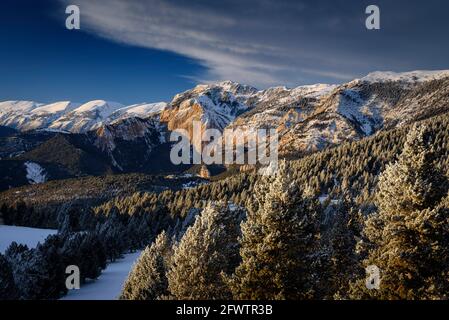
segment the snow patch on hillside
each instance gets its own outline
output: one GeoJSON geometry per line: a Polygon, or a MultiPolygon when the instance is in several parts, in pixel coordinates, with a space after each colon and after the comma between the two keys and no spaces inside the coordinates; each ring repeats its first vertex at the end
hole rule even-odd
{"type": "Polygon", "coordinates": [[[340,102],[338,106],[337,112],[344,117],[358,124],[360,129],[366,137],[374,133],[376,129],[382,125],[383,119],[379,111],[379,107],[376,103],[375,96],[368,100],[363,99],[358,91],[349,89],[343,91],[340,96],[340,102]]]}
{"type": "Polygon", "coordinates": [[[182,184],[182,189],[191,189],[197,187],[201,185],[204,185],[208,183],[205,181],[190,181],[182,184]]]}
{"type": "Polygon", "coordinates": [[[46,182],[47,178],[45,171],[39,164],[32,162],[28,161],[24,163],[27,171],[26,177],[28,180],[30,184],[35,184],[42,183],[46,182]]]}
{"type": "Polygon", "coordinates": [[[39,129],[36,131],[41,132],[48,132],[57,133],[66,134],[70,134],[70,131],[63,130],[61,129],[45,128],[43,129],[39,129]]]}

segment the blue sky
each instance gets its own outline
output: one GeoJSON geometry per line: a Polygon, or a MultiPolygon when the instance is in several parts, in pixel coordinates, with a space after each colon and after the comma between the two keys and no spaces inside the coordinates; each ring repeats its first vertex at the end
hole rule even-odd
{"type": "Polygon", "coordinates": [[[127,0],[52,0],[2,0],[0,6],[0,100],[34,100],[44,102],[67,100],[82,102],[94,99],[102,99],[128,103],[168,101],[177,93],[188,89],[198,83],[229,79],[263,88],[275,85],[292,86],[322,82],[327,83],[341,83],[377,70],[407,71],[421,69],[449,69],[449,44],[447,40],[449,4],[446,0],[379,0],[375,1],[353,0],[224,0],[220,1],[200,0],[127,0]],[[381,31],[368,31],[365,27],[365,7],[370,4],[377,4],[381,10],[381,31]],[[81,31],[65,29],[65,5],[78,4],[81,11],[81,31]]]}

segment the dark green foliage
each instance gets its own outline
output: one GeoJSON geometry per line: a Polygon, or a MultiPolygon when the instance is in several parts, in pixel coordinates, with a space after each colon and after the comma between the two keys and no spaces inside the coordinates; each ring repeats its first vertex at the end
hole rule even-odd
{"type": "MultiPolygon", "coordinates": [[[[0,282],[3,286],[4,276],[9,282],[8,269],[13,280],[13,285],[10,291],[5,294],[5,299],[44,300],[53,299],[58,299],[67,292],[65,281],[67,276],[65,272],[66,268],[70,265],[74,265],[78,266],[80,270],[81,282],[84,283],[87,278],[96,279],[100,274],[102,269],[106,268],[106,255],[102,244],[97,235],[90,232],[80,232],[61,235],[52,235],[48,237],[44,243],[40,244],[34,249],[29,249],[25,246],[12,243],[5,253],[5,257],[8,264],[4,264],[0,255],[0,268],[6,272],[0,277],[0,282]]],[[[0,293],[3,293],[0,288],[0,293]]]]}
{"type": "Polygon", "coordinates": [[[13,300],[17,298],[17,289],[15,284],[11,266],[4,256],[0,252],[0,300],[13,300]]]}
{"type": "Polygon", "coordinates": [[[325,256],[320,262],[320,275],[321,289],[320,296],[329,299],[346,297],[349,289],[350,282],[356,278],[364,275],[364,271],[360,265],[360,256],[356,254],[356,249],[357,239],[360,239],[364,220],[360,213],[354,207],[350,198],[343,196],[339,202],[328,206],[326,213],[329,217],[328,227],[324,234],[322,241],[322,245],[325,256]]]}
{"type": "Polygon", "coordinates": [[[94,233],[88,232],[80,232],[66,235],[64,243],[61,249],[61,253],[64,269],[70,265],[76,265],[80,268],[81,283],[84,283],[87,278],[91,279],[95,279],[100,275],[102,270],[106,267],[106,260],[107,258],[106,251],[100,237],[94,233]]]}
{"type": "Polygon", "coordinates": [[[28,300],[49,299],[53,298],[54,290],[50,283],[52,276],[48,274],[50,267],[41,251],[34,249],[29,249],[25,246],[18,245],[13,242],[4,254],[11,265],[15,283],[18,290],[18,298],[28,300]]]}

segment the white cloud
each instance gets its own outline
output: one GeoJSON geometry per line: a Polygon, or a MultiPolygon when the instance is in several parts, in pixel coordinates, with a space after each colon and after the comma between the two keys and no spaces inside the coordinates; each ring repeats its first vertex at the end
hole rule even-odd
{"type": "MultiPolygon", "coordinates": [[[[174,52],[197,60],[207,68],[207,73],[200,77],[201,81],[222,80],[228,79],[262,87],[277,85],[295,85],[317,81],[338,82],[351,79],[361,70],[365,71],[367,62],[359,60],[355,51],[351,51],[351,29],[345,30],[341,19],[332,7],[331,2],[317,9],[298,1],[241,0],[219,1],[186,1],[164,0],[132,1],[112,0],[106,1],[78,0],[81,12],[81,29],[121,43],[174,52]]],[[[366,53],[365,57],[376,57],[366,53]]],[[[70,1],[60,0],[66,3],[70,1]]]]}

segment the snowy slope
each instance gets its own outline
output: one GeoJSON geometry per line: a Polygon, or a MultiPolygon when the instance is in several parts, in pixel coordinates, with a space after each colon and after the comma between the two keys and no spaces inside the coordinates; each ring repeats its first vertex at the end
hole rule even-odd
{"type": "Polygon", "coordinates": [[[42,104],[32,101],[3,101],[5,102],[0,102],[0,113],[17,112],[17,111],[24,112],[28,112],[32,110],[41,106],[42,106],[42,104]]]}
{"type": "Polygon", "coordinates": [[[157,103],[150,103],[136,104],[125,107],[118,110],[112,114],[109,118],[112,119],[122,118],[135,117],[140,117],[144,118],[161,112],[162,111],[167,108],[168,104],[165,102],[159,102],[157,103]]]}
{"type": "Polygon", "coordinates": [[[26,176],[30,184],[34,184],[43,183],[47,181],[47,176],[44,169],[38,164],[30,161],[26,161],[24,165],[25,165],[27,173],[26,176]]]}
{"type": "Polygon", "coordinates": [[[116,111],[124,107],[124,105],[114,102],[110,102],[102,100],[94,100],[86,103],[66,114],[65,114],[55,121],[48,127],[51,129],[65,130],[78,133],[79,132],[85,132],[99,127],[107,118],[109,116],[116,111]]]}
{"type": "Polygon", "coordinates": [[[53,115],[58,113],[69,112],[79,107],[81,105],[77,103],[73,103],[69,101],[59,101],[61,102],[57,102],[49,104],[43,105],[34,109],[29,113],[37,115],[49,114],[53,115]]]}
{"type": "Polygon", "coordinates": [[[316,98],[320,98],[328,94],[333,90],[338,87],[337,85],[321,84],[317,84],[313,85],[309,85],[301,86],[291,89],[292,95],[292,96],[297,97],[316,98]]]}
{"type": "Polygon", "coordinates": [[[26,114],[39,107],[43,105],[33,101],[5,101],[0,103],[0,125],[7,126],[20,129],[21,125],[25,124],[29,122],[29,118],[26,114]]]}
{"type": "Polygon", "coordinates": [[[437,80],[444,78],[449,77],[449,70],[438,70],[436,71],[416,71],[399,73],[386,71],[383,72],[379,71],[368,74],[367,76],[360,79],[360,81],[373,83],[390,82],[395,82],[414,83],[430,81],[437,80]]]}
{"type": "Polygon", "coordinates": [[[52,234],[56,234],[58,232],[56,230],[46,229],[42,229],[23,227],[12,226],[0,225],[0,253],[4,253],[11,243],[15,241],[17,243],[26,245],[30,248],[36,247],[39,242],[43,243],[48,236],[52,234]]]}
{"type": "Polygon", "coordinates": [[[95,113],[100,118],[104,119],[115,111],[119,109],[125,107],[119,103],[102,100],[94,100],[86,103],[73,110],[73,113],[76,114],[95,113]]]}
{"type": "Polygon", "coordinates": [[[27,101],[16,101],[13,103],[0,103],[0,124],[9,126],[18,129],[26,131],[26,130],[43,129],[47,128],[52,122],[64,114],[80,106],[80,104],[74,103],[67,101],[62,101],[49,104],[45,104],[27,101]]]}
{"type": "Polygon", "coordinates": [[[340,100],[337,111],[341,115],[359,125],[359,129],[367,136],[372,134],[383,125],[383,119],[379,111],[386,105],[383,102],[376,102],[375,96],[369,99],[368,100],[361,96],[360,92],[356,90],[348,90],[341,91],[340,100]]]}
{"type": "Polygon", "coordinates": [[[132,268],[134,263],[140,255],[141,251],[124,255],[124,258],[108,265],[106,269],[102,273],[98,279],[85,284],[78,290],[73,290],[60,300],[116,300],[120,294],[123,285],[128,275],[132,268]]]}
{"type": "Polygon", "coordinates": [[[295,154],[305,151],[312,151],[319,150],[331,145],[336,145],[349,140],[357,140],[373,134],[380,130],[406,124],[421,119],[427,118],[437,114],[449,111],[449,98],[448,93],[449,71],[416,71],[404,73],[382,72],[372,73],[363,78],[339,85],[321,85],[303,86],[292,89],[284,87],[276,87],[257,92],[246,101],[251,107],[250,111],[239,116],[227,127],[231,129],[240,128],[264,128],[268,127],[277,129],[280,140],[280,154],[295,154]]]}

